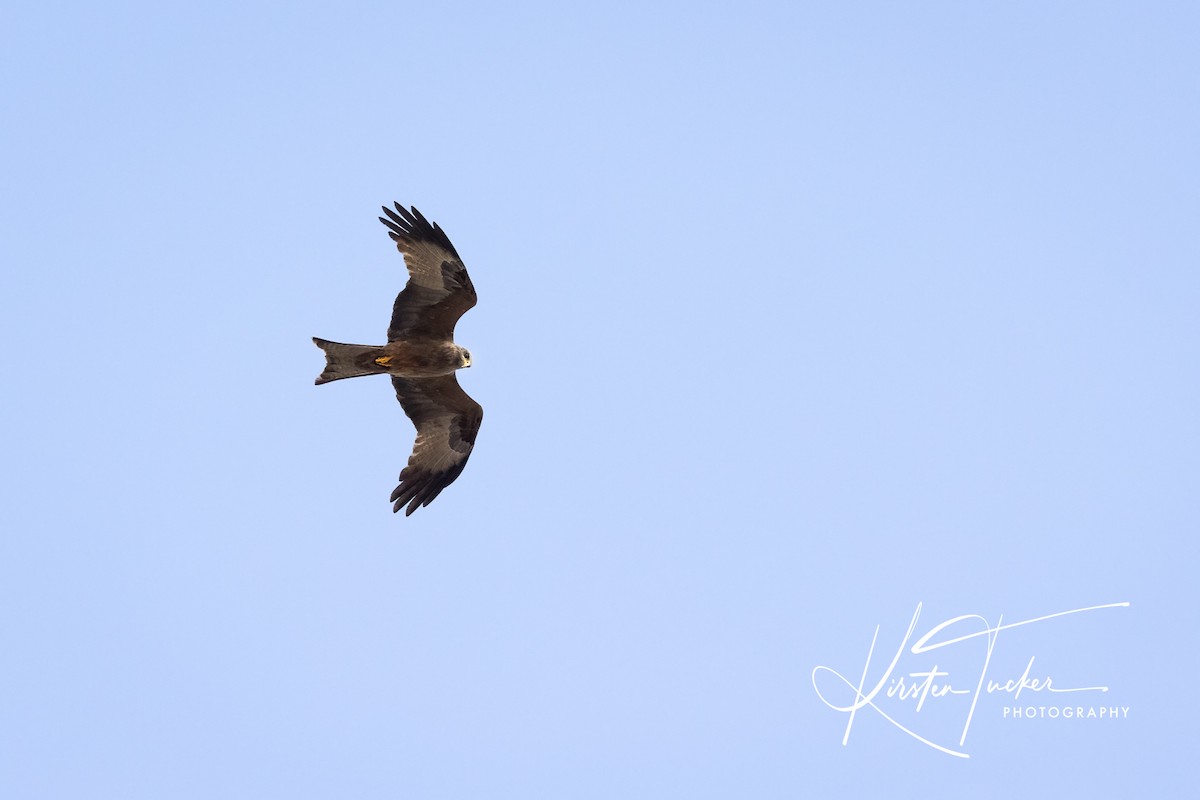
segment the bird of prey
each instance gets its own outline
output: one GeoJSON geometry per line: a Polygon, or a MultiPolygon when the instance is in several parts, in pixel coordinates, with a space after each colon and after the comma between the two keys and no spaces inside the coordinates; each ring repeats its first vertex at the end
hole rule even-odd
{"type": "Polygon", "coordinates": [[[458,384],[454,371],[471,366],[471,353],[453,342],[454,327],[460,317],[477,303],[476,292],[461,259],[447,236],[436,223],[431,223],[414,207],[409,211],[396,202],[394,211],[384,206],[385,217],[379,217],[405,260],[410,279],[395,300],[385,346],[342,344],[314,337],[313,342],[323,350],[328,361],[316,385],[346,378],[378,374],[390,375],[399,403],[416,428],[416,439],[407,466],[401,471],[397,488],[390,494],[394,513],[407,505],[406,516],[427,505],[461,474],[474,446],[482,418],[482,408],[458,384]]]}

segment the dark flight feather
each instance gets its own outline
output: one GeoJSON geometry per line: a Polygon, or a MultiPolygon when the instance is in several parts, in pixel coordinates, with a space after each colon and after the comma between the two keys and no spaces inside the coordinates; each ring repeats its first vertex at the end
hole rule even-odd
{"type": "Polygon", "coordinates": [[[392,380],[398,400],[417,430],[417,437],[408,465],[400,472],[400,482],[390,497],[396,513],[407,504],[406,515],[411,515],[416,508],[428,505],[447,486],[461,474],[472,451],[482,420],[483,409],[459,385],[454,374],[434,378],[410,379],[393,376],[392,380]]]}
{"type": "Polygon", "coordinates": [[[386,207],[381,208],[386,216],[380,218],[403,256],[409,272],[409,281],[396,298],[388,331],[388,341],[412,337],[451,339],[458,319],[478,301],[475,289],[457,252],[447,236],[436,223],[431,223],[414,207],[409,212],[396,202],[394,211],[386,207]]]}

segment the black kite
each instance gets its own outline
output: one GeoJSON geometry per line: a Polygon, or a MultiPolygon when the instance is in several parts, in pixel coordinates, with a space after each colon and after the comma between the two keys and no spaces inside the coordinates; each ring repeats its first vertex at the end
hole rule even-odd
{"type": "Polygon", "coordinates": [[[439,226],[426,220],[414,206],[409,212],[396,202],[395,211],[383,206],[386,217],[380,217],[404,258],[410,276],[395,302],[385,346],[342,344],[313,337],[315,343],[326,353],[327,365],[315,384],[371,374],[390,374],[399,403],[418,431],[411,456],[399,477],[400,483],[391,495],[395,513],[407,504],[406,516],[429,503],[461,474],[471,453],[482,418],[482,407],[463,391],[456,379],[455,370],[471,366],[470,352],[453,342],[454,327],[460,317],[477,303],[476,291],[456,250],[439,226]]]}

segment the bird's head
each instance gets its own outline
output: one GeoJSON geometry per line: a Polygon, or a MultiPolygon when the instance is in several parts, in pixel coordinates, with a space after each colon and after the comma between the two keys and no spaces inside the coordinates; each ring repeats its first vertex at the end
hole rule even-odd
{"type": "Polygon", "coordinates": [[[461,361],[460,368],[467,368],[471,366],[471,354],[466,348],[458,347],[461,361]]]}

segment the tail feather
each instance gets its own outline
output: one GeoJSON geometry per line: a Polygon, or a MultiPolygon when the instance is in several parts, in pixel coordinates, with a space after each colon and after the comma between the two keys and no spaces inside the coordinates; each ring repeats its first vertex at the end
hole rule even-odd
{"type": "Polygon", "coordinates": [[[375,359],[381,354],[382,348],[378,346],[347,344],[338,343],[314,337],[313,342],[324,351],[327,361],[325,368],[315,382],[318,385],[341,379],[374,374],[386,373],[387,369],[375,363],[375,359]]]}

